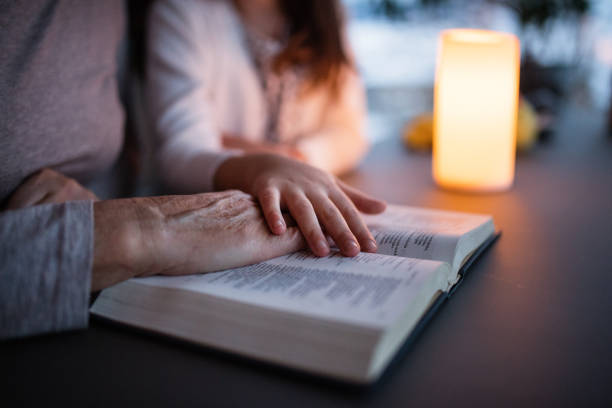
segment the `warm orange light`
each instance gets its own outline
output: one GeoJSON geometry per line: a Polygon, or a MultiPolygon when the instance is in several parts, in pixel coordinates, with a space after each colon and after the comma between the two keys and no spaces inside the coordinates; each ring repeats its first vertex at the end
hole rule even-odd
{"type": "Polygon", "coordinates": [[[446,188],[473,191],[494,191],[505,190],[512,185],[514,174],[516,123],[517,119],[520,52],[519,40],[513,35],[491,31],[466,29],[451,29],[441,33],[438,55],[434,101],[434,130],[433,177],[439,185],[446,188]]]}

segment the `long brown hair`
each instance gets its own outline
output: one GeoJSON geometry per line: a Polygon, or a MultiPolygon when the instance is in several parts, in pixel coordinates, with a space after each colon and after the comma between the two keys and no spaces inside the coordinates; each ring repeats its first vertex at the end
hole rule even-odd
{"type": "Polygon", "coordinates": [[[321,85],[330,86],[335,94],[336,93],[343,67],[352,65],[343,43],[343,36],[344,16],[339,0],[279,0],[278,4],[288,23],[289,29],[289,38],[287,46],[275,59],[274,68],[280,71],[290,67],[300,66],[306,68],[306,75],[311,89],[321,85]]]}

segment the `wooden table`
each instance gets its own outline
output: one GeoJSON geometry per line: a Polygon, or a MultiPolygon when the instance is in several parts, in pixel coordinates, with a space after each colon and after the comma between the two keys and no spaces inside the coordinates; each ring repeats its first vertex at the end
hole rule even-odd
{"type": "Polygon", "coordinates": [[[345,180],[393,203],[494,214],[496,224],[504,231],[501,239],[474,268],[467,280],[414,344],[396,362],[376,386],[364,389],[350,388],[256,364],[199,347],[195,347],[94,321],[88,330],[0,344],[0,360],[5,379],[1,382],[2,401],[18,400],[30,405],[54,406],[61,402],[84,406],[156,405],[320,407],[359,406],[612,406],[612,141],[604,136],[603,118],[574,107],[563,112],[559,135],[550,144],[518,159],[515,187],[509,192],[495,195],[461,195],[438,190],[430,179],[431,157],[407,152],[396,139],[376,146],[360,169],[345,180]]]}

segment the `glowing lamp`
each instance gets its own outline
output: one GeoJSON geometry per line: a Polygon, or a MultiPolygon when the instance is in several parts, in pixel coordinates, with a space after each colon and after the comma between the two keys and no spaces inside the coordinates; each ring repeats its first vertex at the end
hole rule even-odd
{"type": "Polygon", "coordinates": [[[434,98],[434,121],[433,176],[436,182],[444,188],[469,191],[498,191],[508,189],[512,184],[514,176],[515,144],[518,103],[520,52],[519,41],[514,35],[486,30],[454,29],[442,32],[439,45],[434,98]]]}

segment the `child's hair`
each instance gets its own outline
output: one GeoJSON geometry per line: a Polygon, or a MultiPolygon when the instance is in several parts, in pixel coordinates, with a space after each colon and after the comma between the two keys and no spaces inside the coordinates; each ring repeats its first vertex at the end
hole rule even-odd
{"type": "Polygon", "coordinates": [[[281,71],[287,68],[295,66],[301,66],[305,68],[309,87],[330,86],[334,94],[336,93],[343,67],[352,65],[343,43],[342,33],[344,21],[343,14],[339,0],[279,0],[279,5],[288,22],[289,28],[289,36],[288,45],[275,59],[274,66],[277,71],[281,71]]]}

